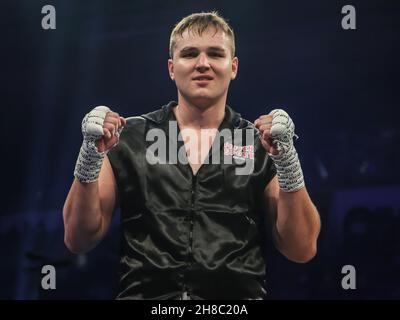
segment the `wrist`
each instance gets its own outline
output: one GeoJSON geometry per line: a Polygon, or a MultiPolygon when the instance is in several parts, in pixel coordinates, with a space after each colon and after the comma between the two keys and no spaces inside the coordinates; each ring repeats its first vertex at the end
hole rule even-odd
{"type": "Polygon", "coordinates": [[[98,180],[103,161],[107,151],[99,152],[95,144],[95,140],[90,139],[88,140],[84,139],[78,157],[75,167],[74,172],[74,176],[81,182],[86,183],[90,183],[98,180]]]}
{"type": "Polygon", "coordinates": [[[273,160],[277,171],[278,180],[279,184],[281,190],[287,192],[294,192],[299,190],[305,186],[304,177],[301,166],[296,149],[292,146],[287,152],[276,155],[269,154],[273,160]]]}

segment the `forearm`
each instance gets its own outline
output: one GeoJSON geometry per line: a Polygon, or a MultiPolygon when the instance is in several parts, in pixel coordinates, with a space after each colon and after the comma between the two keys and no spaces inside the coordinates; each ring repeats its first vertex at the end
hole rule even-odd
{"type": "Polygon", "coordinates": [[[76,253],[88,251],[98,243],[102,237],[103,229],[103,219],[99,193],[98,181],[87,183],[82,183],[75,179],[74,180],[66,200],[63,210],[63,215],[65,231],[64,239],[67,246],[71,251],[76,253]]]}
{"type": "Polygon", "coordinates": [[[320,220],[318,212],[311,200],[305,187],[295,192],[285,192],[280,189],[277,210],[277,216],[275,233],[275,237],[280,251],[292,260],[299,262],[307,262],[316,254],[317,248],[317,240],[320,229],[320,220]]]}
{"type": "Polygon", "coordinates": [[[83,141],[78,156],[74,171],[75,178],[68,194],[63,210],[63,215],[65,232],[64,239],[66,245],[74,253],[85,252],[93,248],[103,237],[108,229],[115,206],[115,180],[110,163],[106,155],[109,150],[118,143],[122,128],[127,121],[105,106],[98,106],[93,109],[83,118],[82,127],[83,141]]]}

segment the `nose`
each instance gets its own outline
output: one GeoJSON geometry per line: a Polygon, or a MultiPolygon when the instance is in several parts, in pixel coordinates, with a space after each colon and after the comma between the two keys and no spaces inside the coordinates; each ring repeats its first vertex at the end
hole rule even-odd
{"type": "Polygon", "coordinates": [[[206,54],[204,53],[200,53],[198,57],[197,62],[195,67],[197,71],[202,72],[207,71],[210,67],[210,65],[206,54]]]}

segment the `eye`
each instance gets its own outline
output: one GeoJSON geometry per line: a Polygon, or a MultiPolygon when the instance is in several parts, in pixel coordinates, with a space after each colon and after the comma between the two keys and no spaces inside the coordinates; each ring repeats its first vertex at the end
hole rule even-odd
{"type": "Polygon", "coordinates": [[[211,57],[215,57],[213,58],[218,57],[216,58],[220,57],[224,57],[224,54],[220,52],[210,52],[209,55],[211,57]]]}
{"type": "Polygon", "coordinates": [[[192,58],[197,56],[198,55],[194,52],[185,52],[187,53],[182,53],[181,57],[182,56],[184,58],[192,58]]]}

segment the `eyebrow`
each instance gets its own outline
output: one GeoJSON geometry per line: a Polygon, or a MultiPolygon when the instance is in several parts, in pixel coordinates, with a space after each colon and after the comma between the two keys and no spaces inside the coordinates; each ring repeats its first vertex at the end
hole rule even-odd
{"type": "MultiPolygon", "coordinates": [[[[216,46],[212,46],[214,47],[209,47],[208,46],[207,51],[212,51],[225,52],[226,50],[222,47],[216,46]]],[[[196,47],[185,47],[179,51],[182,53],[192,51],[198,51],[198,48],[196,47]]]]}

